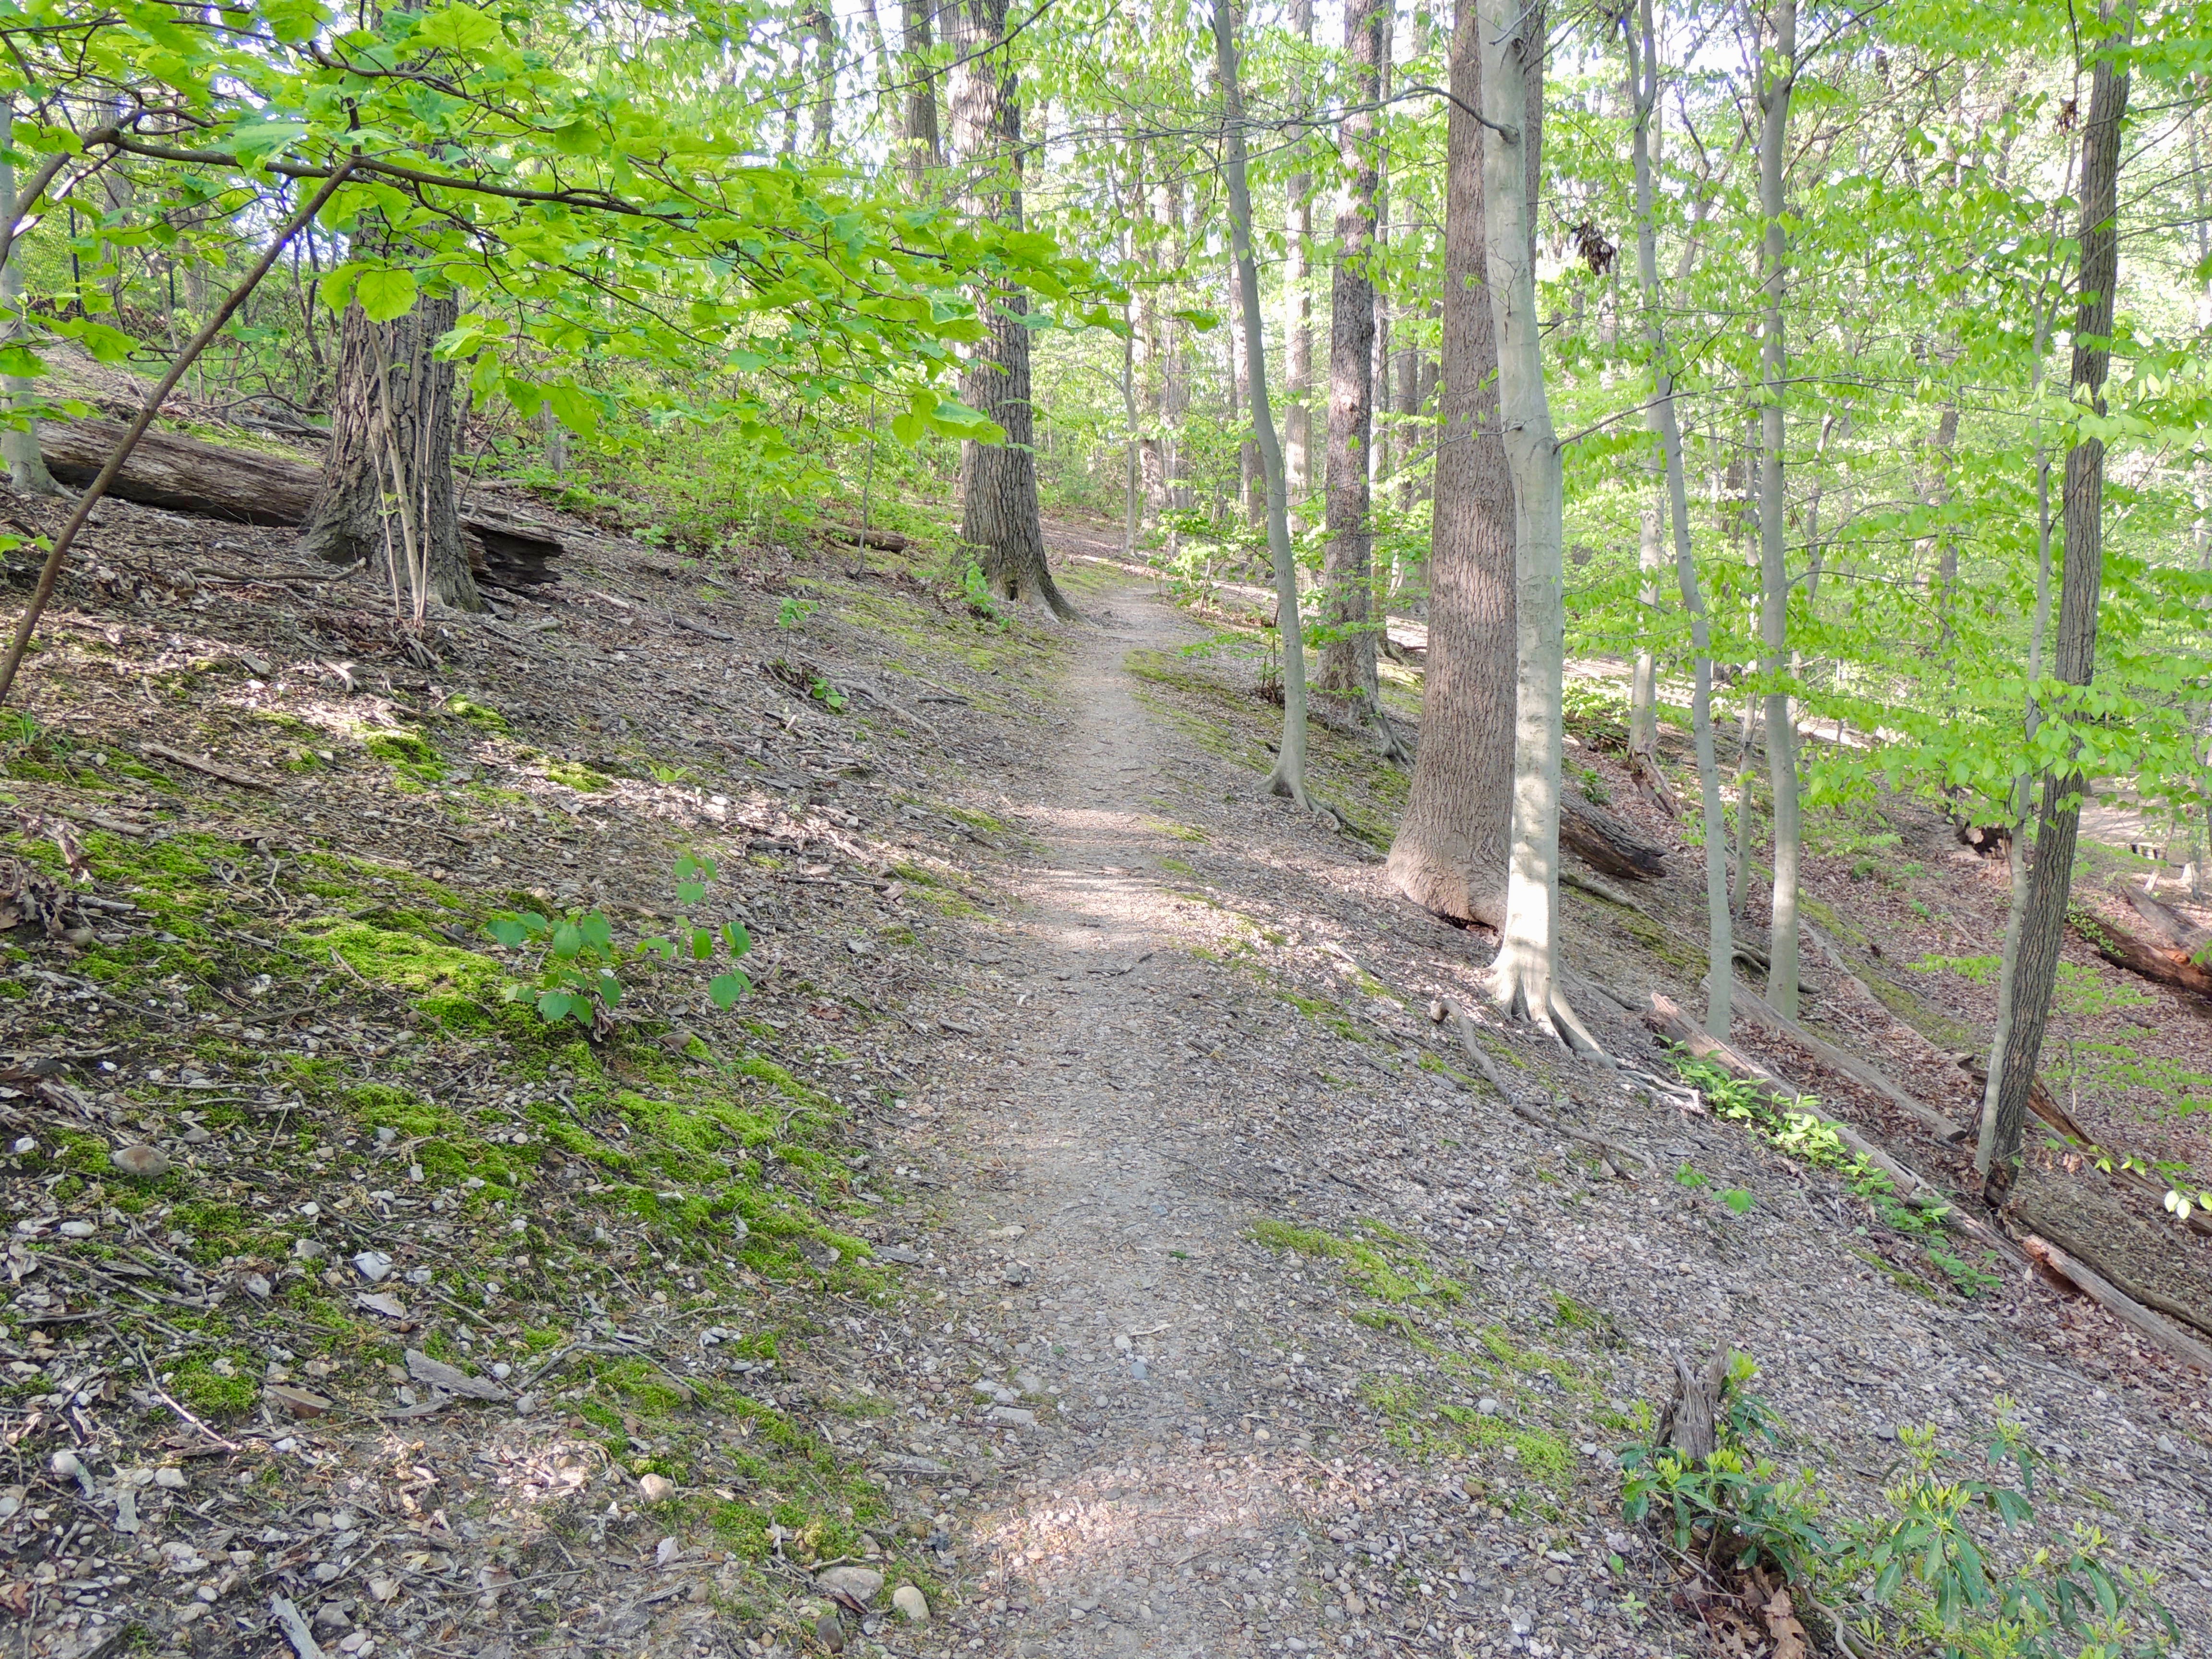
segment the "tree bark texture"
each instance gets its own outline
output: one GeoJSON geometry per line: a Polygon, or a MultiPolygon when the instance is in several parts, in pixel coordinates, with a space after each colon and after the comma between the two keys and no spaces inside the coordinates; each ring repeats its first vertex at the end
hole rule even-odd
{"type": "Polygon", "coordinates": [[[1796,0],[1774,0],[1772,62],[1761,64],[1760,207],[1764,221],[1762,363],[1759,503],[1763,669],[1771,684],[1764,699],[1764,724],[1774,818],[1773,875],[1767,1001],[1786,1018],[1796,1018],[1798,1001],[1798,899],[1801,831],[1795,719],[1790,693],[1771,684],[1786,667],[1789,584],[1786,558],[1784,446],[1786,432],[1784,398],[1788,366],[1783,308],[1788,276],[1786,234],[1783,222],[1790,103],[1796,70],[1796,0]]]}
{"type": "Polygon", "coordinates": [[[1212,20],[1218,78],[1224,100],[1226,135],[1224,168],[1232,242],[1237,265],[1240,308],[1257,347],[1252,360],[1251,404],[1254,434],[1260,448],[1267,494],[1267,534],[1277,592],[1279,628],[1283,653],[1284,729],[1269,786],[1272,793],[1291,799],[1303,807],[1310,805],[1305,787],[1306,708],[1303,631],[1290,538],[1285,462],[1269,404],[1265,368],[1263,317],[1252,246],[1250,201],[1247,182],[1244,118],[1239,87],[1231,0],[1217,0],[1212,20]]]}
{"type": "Polygon", "coordinates": [[[1330,633],[1320,652],[1316,684],[1323,690],[1370,696],[1376,689],[1376,648],[1370,628],[1371,597],[1369,450],[1371,441],[1376,299],[1369,264],[1375,246],[1378,183],[1376,104],[1380,96],[1381,9],[1375,0],[1346,0],[1345,46],[1351,72],[1349,96],[1359,106],[1340,124],[1340,149],[1344,177],[1335,220],[1335,247],[1331,283],[1330,378],[1324,463],[1324,547],[1319,620],[1330,633]]]}
{"type": "Polygon", "coordinates": [[[462,541],[455,497],[453,454],[455,364],[435,359],[432,349],[458,319],[458,296],[450,291],[422,294],[409,313],[386,323],[372,322],[357,303],[349,305],[342,322],[337,382],[331,403],[331,439],[325,459],[321,489],[301,528],[301,551],[341,565],[366,560],[410,607],[416,594],[407,562],[416,560],[428,595],[456,610],[483,609],[462,541]]]}
{"type": "Polygon", "coordinates": [[[1597,1048],[1563,996],[1558,980],[1558,891],[1565,617],[1562,465],[1544,381],[1534,282],[1534,197],[1528,179],[1541,134],[1528,118],[1530,101],[1540,96],[1546,41],[1545,9],[1510,0],[1478,0],[1478,47],[1482,56],[1485,267],[1498,337],[1499,415],[1515,494],[1516,664],[1512,810],[1505,917],[1491,974],[1491,992],[1508,1017],[1526,1018],[1580,1049],[1597,1048]]]}
{"type": "MultiPolygon", "coordinates": [[[[1311,386],[1313,365],[1310,275],[1313,176],[1302,167],[1289,177],[1284,277],[1286,357],[1285,430],[1288,488],[1292,503],[1303,502],[1310,490],[1311,386]]],[[[1292,0],[1291,25],[1303,44],[1310,46],[1313,32],[1312,0],[1292,0]]]]}
{"type": "MultiPolygon", "coordinates": [[[[1498,927],[1504,918],[1511,799],[1516,635],[1513,491],[1498,416],[1497,338],[1483,260],[1484,192],[1481,129],[1469,111],[1482,107],[1474,0],[1456,0],[1449,83],[1456,102],[1448,106],[1446,209],[1439,422],[1427,580],[1429,629],[1419,744],[1407,803],[1389,856],[1389,878],[1412,901],[1452,920],[1498,927]]],[[[1523,118],[1535,131],[1539,111],[1532,102],[1523,118]]],[[[1534,189],[1534,155],[1527,175],[1534,189]]]]}
{"type": "Polygon", "coordinates": [[[902,138],[908,185],[917,200],[927,200],[932,192],[933,172],[942,164],[935,81],[928,62],[933,46],[933,19],[935,0],[902,0],[902,73],[908,83],[904,94],[902,138]]]}
{"type": "MultiPolygon", "coordinates": [[[[1007,598],[1042,602],[1063,620],[1076,616],[1051,576],[1042,538],[1036,470],[1026,295],[1016,285],[994,285],[977,295],[989,332],[969,360],[962,381],[964,400],[1000,426],[1007,435],[1001,445],[964,445],[962,537],[981,551],[984,574],[994,591],[1007,598]]],[[[963,0],[948,12],[955,53],[966,59],[956,85],[952,124],[961,161],[979,180],[973,187],[975,208],[1018,230],[1023,221],[1020,108],[1017,78],[1004,46],[1007,0],[963,0]]]]}
{"type": "Polygon", "coordinates": [[[1712,716],[1713,667],[1710,626],[1693,555],[1683,451],[1656,262],[1651,130],[1657,106],[1658,80],[1653,0],[1639,0],[1636,19],[1624,21],[1634,107],[1632,142],[1637,203],[1638,278],[1654,387],[1650,421],[1660,438],[1679,592],[1690,628],[1693,661],[1692,727],[1703,811],[1709,962],[1705,1030],[1723,1042],[1729,1034],[1733,990],[1733,921],[1729,902],[1725,830],[1712,716]]]}
{"type": "MultiPolygon", "coordinates": [[[[2014,1018],[1998,1090],[1985,1181],[1992,1194],[2008,1190],[2018,1166],[2025,1118],[2056,981],[2086,779],[2071,767],[2045,772],[2039,826],[2014,972],[2014,1018]]],[[[2109,51],[2129,44],[2135,19],[2131,0],[2124,0],[2104,13],[2104,40],[2094,66],[2089,114],[2082,133],[2077,306],[2069,380],[2076,399],[2102,414],[2118,272],[2117,184],[2130,76],[2109,51]]],[[[2052,641],[2054,678],[2069,685],[2087,686],[2094,676],[2101,580],[2104,446],[2094,434],[2078,441],[2067,455],[2062,500],[2064,541],[2057,621],[2052,641]]]]}
{"type": "MultiPolygon", "coordinates": [[[[5,214],[11,233],[7,256],[0,264],[0,343],[10,343],[21,335],[22,321],[22,280],[21,252],[14,235],[17,196],[14,164],[4,157],[12,143],[13,106],[0,101],[0,214],[5,214]]],[[[38,422],[27,420],[22,427],[0,427],[0,461],[5,462],[11,488],[20,495],[55,497],[65,493],[50,472],[41,455],[38,422]]],[[[10,412],[36,400],[34,382],[27,376],[6,376],[0,385],[10,412]]]]}

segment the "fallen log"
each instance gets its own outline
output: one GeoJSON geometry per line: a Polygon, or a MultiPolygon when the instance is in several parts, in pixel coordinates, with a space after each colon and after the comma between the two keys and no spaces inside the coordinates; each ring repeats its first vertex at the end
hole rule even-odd
{"type": "Polygon", "coordinates": [[[1820,1061],[1878,1094],[1948,1143],[1965,1139],[1969,1130],[1908,1093],[1876,1068],[1814,1034],[1796,1020],[1783,1015],[1755,993],[1739,984],[1732,993],[1734,1006],[1805,1048],[1820,1061]]]}
{"type": "Polygon", "coordinates": [[[839,525],[824,526],[824,533],[829,538],[846,544],[891,552],[903,552],[911,544],[908,538],[899,532],[878,527],[870,527],[866,530],[839,525]]]}
{"type": "Polygon", "coordinates": [[[1594,804],[1575,789],[1562,789],[1560,799],[1559,838],[1562,843],[1601,872],[1634,880],[1662,877],[1668,873],[1664,860],[1665,849],[1650,842],[1625,821],[1594,804]]]}
{"type": "MultiPolygon", "coordinates": [[[[320,487],[321,468],[315,461],[226,447],[173,433],[148,431],[109,489],[112,495],[168,511],[263,526],[288,527],[304,523],[320,487]]],[[[465,544],[478,580],[495,586],[526,586],[557,580],[548,563],[566,550],[556,529],[539,518],[479,495],[460,503],[459,514],[465,544]]],[[[85,420],[42,423],[39,434],[43,456],[56,479],[78,488],[89,483],[112,453],[125,429],[118,422],[85,420]]]]}
{"type": "Polygon", "coordinates": [[[2212,935],[2148,895],[2123,884],[2114,892],[2119,906],[2076,907],[2069,917],[2075,930],[2106,961],[2153,981],[2212,999],[2212,967],[2196,958],[2212,939],[2212,935]]]}
{"type": "MultiPolygon", "coordinates": [[[[1936,1188],[1849,1125],[1822,1115],[1843,1146],[1887,1176],[1900,1197],[1930,1206],[1946,1227],[2019,1265],[2026,1261],[2018,1247],[2001,1231],[1962,1210],[1936,1188]]],[[[1645,1024],[1746,1081],[1754,1083],[1779,1104],[1802,1109],[1808,1097],[1767,1068],[1705,1032],[1670,1000],[1654,993],[1643,1016],[1645,1024]]]]}
{"type": "Polygon", "coordinates": [[[2030,1234],[2025,1242],[2030,1256],[2047,1272],[2070,1283],[2124,1322],[2170,1353],[2200,1370],[2212,1372],[2212,1350],[2141,1304],[2083,1263],[2039,1236],[2030,1234]]]}

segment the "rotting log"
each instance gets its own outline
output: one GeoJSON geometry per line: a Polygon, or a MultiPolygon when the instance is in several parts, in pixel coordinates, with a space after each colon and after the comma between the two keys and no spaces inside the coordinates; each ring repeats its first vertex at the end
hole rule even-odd
{"type": "MultiPolygon", "coordinates": [[[[111,487],[110,494],[164,510],[261,526],[288,527],[304,523],[321,484],[321,469],[313,461],[220,445],[173,433],[148,431],[111,487]]],[[[566,550],[556,529],[539,518],[478,495],[459,508],[463,538],[477,579],[499,586],[525,586],[557,580],[548,564],[566,550]]],[[[118,422],[85,420],[42,423],[40,431],[41,449],[51,472],[64,483],[80,488],[92,481],[125,430],[118,422]]]]}
{"type": "MultiPolygon", "coordinates": [[[[1900,1197],[1928,1205],[1946,1227],[2019,1265],[2027,1261],[2016,1245],[2000,1231],[1961,1209],[1933,1185],[1856,1129],[1824,1114],[1823,1118],[1845,1148],[1887,1176],[1900,1197]]],[[[1671,1000],[1655,993],[1642,1016],[1646,1025],[1743,1080],[1757,1085],[1780,1105],[1802,1109],[1809,1097],[1754,1060],[1705,1033],[1671,1000]]]]}
{"type": "Polygon", "coordinates": [[[1815,1059],[1879,1095],[1933,1132],[1942,1140],[1954,1143],[1965,1138],[1968,1129],[1907,1092],[1875,1066],[1811,1032],[1799,1022],[1784,1016],[1747,987],[1738,986],[1734,989],[1734,1006],[1807,1049],[1815,1059]]]}
{"type": "Polygon", "coordinates": [[[2197,957],[2212,940],[2212,934],[2146,893],[2122,883],[2112,893],[2118,902],[2075,908],[2072,918],[2076,932],[2107,962],[2154,982],[2212,1000],[2212,967],[2197,957]]]}
{"type": "Polygon", "coordinates": [[[1662,877],[1668,873],[1664,860],[1665,851],[1620,817],[1591,803],[1577,790],[1562,789],[1560,798],[1559,837],[1562,843],[1601,872],[1629,879],[1644,879],[1662,877]]]}
{"type": "Polygon", "coordinates": [[[830,539],[846,544],[891,552],[902,552],[911,545],[910,539],[901,532],[872,526],[865,531],[854,527],[839,525],[824,526],[823,533],[830,539]]]}
{"type": "Polygon", "coordinates": [[[2096,1271],[2039,1236],[2030,1234],[2025,1243],[2037,1266],[2068,1282],[2100,1304],[2120,1321],[2170,1353],[2200,1370],[2212,1373],[2212,1350],[2114,1285],[2096,1271]]]}

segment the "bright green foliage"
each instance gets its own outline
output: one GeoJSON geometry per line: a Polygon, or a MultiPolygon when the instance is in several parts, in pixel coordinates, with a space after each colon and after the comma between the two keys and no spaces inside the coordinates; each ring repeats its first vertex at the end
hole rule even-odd
{"type": "Polygon", "coordinates": [[[2033,1528],[2034,1455],[2004,1397],[1994,1401],[1991,1437],[1978,1463],[1943,1449],[1933,1428],[1899,1428],[1906,1467],[1882,1494],[1887,1508],[1861,1518],[1837,1519],[1814,1476],[1780,1465],[1792,1437],[1750,1385],[1759,1372],[1745,1354],[1728,1355],[1712,1455],[1698,1464],[1670,1447],[1639,1440],[1620,1449],[1624,1517],[1665,1527],[1674,1549],[1716,1565],[1770,1571],[1815,1604],[1840,1612],[1873,1650],[1941,1656],[1941,1659],[2140,1659],[2173,1651],[2180,1631],[2145,1577],[2103,1565],[2101,1536],[2079,1528],[2065,1542],[2013,1550],[2021,1565],[2004,1566],[1990,1533],[2024,1535],[2033,1528]]]}

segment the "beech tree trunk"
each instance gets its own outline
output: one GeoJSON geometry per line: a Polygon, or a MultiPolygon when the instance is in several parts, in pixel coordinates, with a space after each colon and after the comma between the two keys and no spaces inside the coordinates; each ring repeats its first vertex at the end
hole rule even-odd
{"type": "Polygon", "coordinates": [[[1284,459],[1270,409],[1265,369],[1263,317],[1252,246],[1250,201],[1247,182],[1244,118],[1239,87],[1231,0],[1217,0],[1212,23],[1226,129],[1224,167],[1232,243],[1237,264],[1240,309],[1256,348],[1252,357],[1251,406],[1254,434],[1260,448],[1267,495],[1267,533],[1276,586],[1282,652],[1285,723],[1276,764],[1269,781],[1270,791],[1310,808],[1305,784],[1306,707],[1303,632],[1289,533],[1287,493],[1284,459]]]}
{"type": "Polygon", "coordinates": [[[432,349],[458,319],[458,296],[449,290],[441,295],[425,291],[408,313],[388,323],[373,323],[357,303],[349,305],[342,321],[337,381],[331,402],[331,436],[324,463],[321,489],[301,531],[301,551],[340,565],[362,561],[382,574],[404,608],[413,609],[426,595],[453,609],[474,611],[484,609],[462,541],[455,497],[453,456],[455,365],[435,359],[432,349]]]}
{"type": "MultiPolygon", "coordinates": [[[[1448,106],[1446,206],[1439,420],[1427,579],[1429,629],[1419,743],[1406,805],[1389,856],[1389,877],[1410,900],[1442,916],[1498,927],[1504,920],[1511,799],[1516,641],[1513,494],[1498,415],[1497,337],[1483,258],[1484,194],[1482,130],[1468,111],[1483,106],[1474,0],[1457,0],[1448,75],[1455,103],[1448,106]]],[[[1522,114],[1529,131],[1537,131],[1540,106],[1531,103],[1522,114]]],[[[1534,154],[1530,146],[1526,178],[1534,191],[1534,154]]]]}
{"type": "MultiPolygon", "coordinates": [[[[994,284],[977,295],[989,332],[969,359],[962,380],[963,399],[1006,430],[1004,443],[964,445],[962,536],[981,551],[984,574],[994,592],[1018,601],[1041,601],[1064,620],[1076,617],[1051,576],[1043,544],[1035,465],[1030,337],[1025,292],[1012,284],[994,284]]],[[[963,162],[980,178],[975,188],[975,208],[1018,230],[1023,222],[1020,108],[1016,76],[1004,48],[1007,0],[962,0],[950,10],[952,46],[965,61],[953,100],[955,137],[963,162]]]]}
{"type": "MultiPolygon", "coordinates": [[[[1764,671],[1771,682],[1784,672],[1787,659],[1788,576],[1785,543],[1784,391],[1789,371],[1782,311],[1787,281],[1787,246],[1783,219],[1790,103],[1796,70],[1796,0],[1776,0],[1772,8],[1773,63],[1761,64],[1760,207],[1765,226],[1763,251],[1765,317],[1762,332],[1763,388],[1759,494],[1764,671]]],[[[1801,831],[1795,719],[1790,694],[1770,685],[1764,700],[1765,737],[1773,804],[1774,835],[1770,963],[1765,1000],[1784,1017],[1795,1018],[1798,1003],[1798,894],[1801,831]]]]}
{"type": "Polygon", "coordinates": [[[1657,106],[1658,81],[1653,0],[1639,0],[1636,20],[1623,20],[1633,96],[1632,153],[1637,201],[1638,277],[1654,387],[1650,418],[1661,442],[1680,595],[1690,627],[1693,657],[1692,726],[1703,811],[1709,961],[1705,1030],[1723,1042],[1729,1031],[1733,994],[1733,922],[1728,891],[1727,840],[1712,717],[1713,665],[1709,621],[1693,556],[1682,441],[1675,404],[1656,255],[1655,184],[1650,137],[1657,106]]]}
{"type": "MultiPolygon", "coordinates": [[[[1648,641],[1639,645],[1632,665],[1629,719],[1629,750],[1632,766],[1638,757],[1656,767],[1657,732],[1656,654],[1648,641]]],[[[1663,568],[1662,538],[1663,507],[1656,499],[1645,507],[1641,518],[1638,551],[1639,585],[1637,601],[1644,616],[1644,627],[1648,631],[1659,602],[1659,574],[1663,568]]]]}
{"type": "Polygon", "coordinates": [[[1562,465],[1542,374],[1533,228],[1535,199],[1528,182],[1541,135],[1528,111],[1540,98],[1546,43],[1545,8],[1513,0],[1478,0],[1478,48],[1481,53],[1484,172],[1484,256],[1498,348],[1498,410],[1515,493],[1516,673],[1511,830],[1505,917],[1492,973],[1491,992],[1509,1018],[1524,1018],[1573,1047],[1597,1053],[1597,1045],[1576,1018],[1558,986],[1558,903],[1565,627],[1562,465]]]}
{"type": "MultiPolygon", "coordinates": [[[[2025,1120],[2057,976],[2086,779],[2069,766],[2045,771],[2027,901],[2021,915],[2013,987],[2014,1009],[1989,1133],[1977,1154],[1989,1194],[2002,1197],[2016,1175],[2025,1120]]],[[[2081,206],[2076,313],[2069,378],[2076,398],[2103,414],[2118,269],[2117,190],[2122,130],[2129,94],[2129,73],[2111,54],[2130,44],[2134,20],[2133,0],[2119,0],[2103,12],[2104,35],[2094,65],[2090,108],[2082,134],[2079,195],[2081,206]]],[[[2086,687],[2093,680],[2101,586],[2104,447],[2100,437],[2083,436],[2067,454],[2063,498],[2064,545],[2052,667],[2057,680],[2086,687]]]]}
{"type": "Polygon", "coordinates": [[[1319,620],[1331,633],[1321,649],[1316,684],[1323,690],[1372,696],[1376,687],[1376,648],[1370,625],[1371,599],[1369,449],[1371,440],[1376,296],[1368,268],[1376,240],[1377,172],[1376,104],[1380,95],[1381,12],[1376,0],[1345,0],[1345,46],[1351,70],[1348,94],[1358,106],[1340,122],[1340,150],[1345,176],[1335,220],[1336,246],[1331,286],[1330,380],[1324,465],[1325,533],[1319,620]]]}
{"type": "MultiPolygon", "coordinates": [[[[17,495],[55,498],[67,493],[51,474],[42,457],[37,422],[27,420],[23,425],[0,427],[0,460],[4,460],[11,487],[17,495]]],[[[21,247],[12,240],[6,261],[0,264],[0,345],[16,339],[22,329],[22,283],[21,247]]],[[[0,100],[0,210],[12,227],[15,216],[16,182],[13,161],[5,159],[12,143],[13,105],[0,100]]],[[[32,379],[10,375],[0,386],[10,412],[37,400],[32,379]]]]}
{"type": "MultiPolygon", "coordinates": [[[[1302,504],[1310,490],[1310,464],[1312,347],[1310,269],[1312,173],[1302,167],[1289,177],[1284,276],[1286,357],[1285,426],[1290,500],[1302,504]]],[[[1310,46],[1313,33],[1312,0],[1292,0],[1291,23],[1302,43],[1310,46]]],[[[1297,112],[1304,113],[1305,103],[1301,97],[1297,112]]]]}

